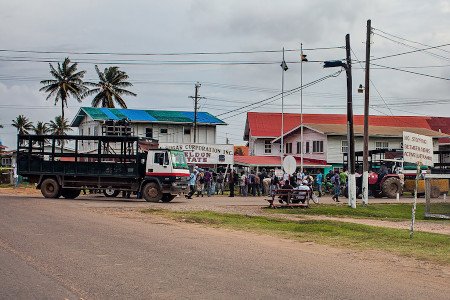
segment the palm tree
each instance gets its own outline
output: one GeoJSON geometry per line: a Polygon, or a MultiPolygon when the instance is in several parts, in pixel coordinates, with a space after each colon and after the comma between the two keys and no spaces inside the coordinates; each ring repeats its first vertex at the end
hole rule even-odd
{"type": "Polygon", "coordinates": [[[83,95],[83,97],[90,95],[96,94],[94,98],[91,103],[92,107],[101,107],[114,108],[115,106],[114,102],[116,102],[119,106],[123,108],[128,108],[122,96],[123,95],[137,96],[133,92],[123,89],[132,85],[130,82],[126,81],[129,77],[124,71],[120,71],[118,67],[114,66],[104,69],[104,73],[100,71],[96,64],[95,68],[98,75],[100,81],[97,83],[86,83],[89,85],[95,87],[83,95]]]}
{"type": "Polygon", "coordinates": [[[69,97],[73,97],[81,103],[82,95],[88,91],[84,81],[82,80],[86,72],[87,71],[81,71],[77,72],[77,63],[72,64],[68,56],[61,65],[59,62],[56,70],[50,62],[50,73],[55,79],[43,80],[39,83],[45,85],[39,90],[48,93],[47,100],[52,97],[54,97],[56,106],[58,101],[61,101],[61,105],[62,111],[61,118],[64,119],[64,106],[67,106],[67,100],[69,97]]]}
{"type": "MultiPolygon", "coordinates": [[[[66,132],[71,131],[72,131],[72,129],[67,122],[67,120],[63,119],[62,116],[57,116],[54,121],[52,120],[50,121],[49,126],[50,132],[54,135],[66,135],[66,132]]],[[[59,140],[57,141],[58,145],[62,144],[61,148],[61,152],[63,152],[64,142],[63,140],[59,140]]]]}
{"type": "Polygon", "coordinates": [[[33,129],[33,125],[31,121],[29,121],[29,119],[23,115],[19,115],[16,119],[17,120],[12,120],[13,123],[11,125],[16,128],[17,128],[19,134],[29,134],[29,132],[28,131],[33,129]]]}
{"type": "Polygon", "coordinates": [[[36,126],[33,126],[33,131],[34,131],[36,135],[44,135],[50,132],[50,128],[48,127],[48,123],[47,123],[40,121],[39,121],[36,126]]]}

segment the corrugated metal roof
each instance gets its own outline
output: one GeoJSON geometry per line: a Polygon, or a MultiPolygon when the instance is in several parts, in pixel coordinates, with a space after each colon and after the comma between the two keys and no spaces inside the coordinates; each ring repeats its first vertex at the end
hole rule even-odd
{"type": "MultiPolygon", "coordinates": [[[[278,137],[281,133],[281,113],[253,112],[248,112],[247,117],[246,132],[243,134],[247,137],[249,135],[256,137],[278,137]]],[[[434,117],[422,116],[369,116],[369,124],[372,126],[380,126],[403,127],[435,129],[428,123],[435,118],[434,117]]],[[[303,124],[338,124],[345,125],[347,122],[347,118],[345,114],[303,114],[303,124]]],[[[286,113],[284,115],[284,131],[285,133],[300,125],[300,114],[286,113]]],[[[354,125],[363,125],[364,117],[363,115],[354,115],[354,125]]],[[[450,118],[443,118],[449,120],[450,118]]]]}
{"type": "MultiPolygon", "coordinates": [[[[72,127],[77,127],[86,115],[96,121],[113,120],[119,120],[125,118],[132,122],[166,123],[194,123],[194,112],[174,111],[150,110],[122,109],[110,108],[104,108],[82,107],[77,114],[71,124],[72,127]]],[[[197,120],[198,124],[221,125],[226,125],[225,122],[206,112],[197,112],[197,120]]]]}
{"type": "MultiPolygon", "coordinates": [[[[369,126],[369,136],[374,137],[378,136],[381,137],[403,137],[403,131],[411,132],[423,135],[437,138],[440,137],[448,137],[449,135],[440,132],[425,128],[403,127],[379,126],[369,126]]],[[[347,135],[347,126],[340,124],[304,124],[304,127],[323,133],[327,135],[347,135]]],[[[364,129],[363,125],[354,125],[354,132],[355,136],[363,136],[364,129]]],[[[300,125],[289,132],[288,132],[283,136],[288,136],[292,134],[300,134],[300,125]]],[[[280,139],[279,136],[272,141],[276,141],[280,139]]]]}

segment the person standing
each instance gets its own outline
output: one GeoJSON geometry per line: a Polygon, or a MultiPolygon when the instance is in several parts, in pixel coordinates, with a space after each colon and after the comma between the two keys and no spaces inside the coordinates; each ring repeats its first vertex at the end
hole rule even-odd
{"type": "Polygon", "coordinates": [[[232,169],[230,172],[228,179],[229,189],[230,189],[230,193],[229,197],[234,197],[235,195],[234,196],[235,183],[235,179],[236,175],[234,170],[232,169]]]}
{"type": "Polygon", "coordinates": [[[264,190],[263,194],[267,196],[271,195],[270,194],[270,188],[271,182],[272,180],[270,176],[267,177],[263,179],[263,185],[264,187],[263,192],[264,190]]]}
{"type": "Polygon", "coordinates": [[[260,173],[259,173],[255,175],[255,180],[254,184],[256,192],[255,193],[259,196],[261,196],[261,180],[260,173]]]}
{"type": "Polygon", "coordinates": [[[203,198],[203,192],[205,183],[204,178],[204,174],[202,169],[197,170],[199,171],[196,177],[196,183],[197,197],[199,197],[201,195],[203,198]]]}
{"type": "Polygon", "coordinates": [[[197,170],[194,170],[190,175],[189,180],[189,184],[190,190],[188,194],[184,196],[188,199],[192,199],[193,194],[194,196],[195,190],[196,180],[196,176],[197,170]]]}
{"type": "Polygon", "coordinates": [[[256,196],[256,187],[255,189],[256,181],[256,177],[254,171],[252,170],[248,176],[249,189],[249,193],[254,196],[256,196]]]}
{"type": "Polygon", "coordinates": [[[316,176],[316,179],[315,179],[319,196],[320,198],[322,195],[322,187],[323,179],[323,175],[320,170],[319,170],[316,176]]]}
{"type": "Polygon", "coordinates": [[[332,184],[333,182],[334,190],[334,194],[332,198],[334,201],[339,202],[340,186],[340,177],[339,172],[340,171],[336,170],[334,175],[331,179],[332,184]]]}
{"type": "Polygon", "coordinates": [[[241,172],[240,183],[240,195],[245,197],[247,196],[248,188],[248,178],[244,171],[241,172]]]}
{"type": "Polygon", "coordinates": [[[217,174],[216,187],[216,191],[217,195],[218,195],[220,191],[223,196],[224,190],[224,176],[222,172],[219,172],[218,176],[217,174]]]}
{"type": "Polygon", "coordinates": [[[206,169],[204,177],[205,187],[207,196],[210,197],[211,195],[212,176],[212,173],[208,170],[210,169],[206,169]]]}

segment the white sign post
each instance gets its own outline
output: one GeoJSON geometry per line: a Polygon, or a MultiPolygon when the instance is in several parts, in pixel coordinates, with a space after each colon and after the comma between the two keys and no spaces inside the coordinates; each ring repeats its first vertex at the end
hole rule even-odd
{"type": "Polygon", "coordinates": [[[414,198],[414,202],[412,210],[412,215],[410,231],[410,238],[413,238],[414,230],[415,216],[417,200],[418,181],[420,177],[421,171],[421,165],[433,166],[433,142],[431,137],[426,136],[413,133],[409,132],[403,132],[403,158],[404,162],[416,163],[417,167],[417,171],[416,176],[414,198]]]}

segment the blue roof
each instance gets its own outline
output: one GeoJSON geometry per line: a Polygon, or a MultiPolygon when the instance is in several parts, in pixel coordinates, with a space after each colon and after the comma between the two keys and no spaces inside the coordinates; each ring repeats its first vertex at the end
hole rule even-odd
{"type": "MultiPolygon", "coordinates": [[[[194,122],[194,112],[178,111],[148,110],[104,108],[81,107],[71,124],[72,127],[78,127],[84,117],[88,116],[96,121],[127,119],[132,122],[159,123],[176,123],[185,124],[194,122]]],[[[206,112],[197,112],[197,120],[198,124],[219,125],[226,125],[225,122],[206,112]]]]}

